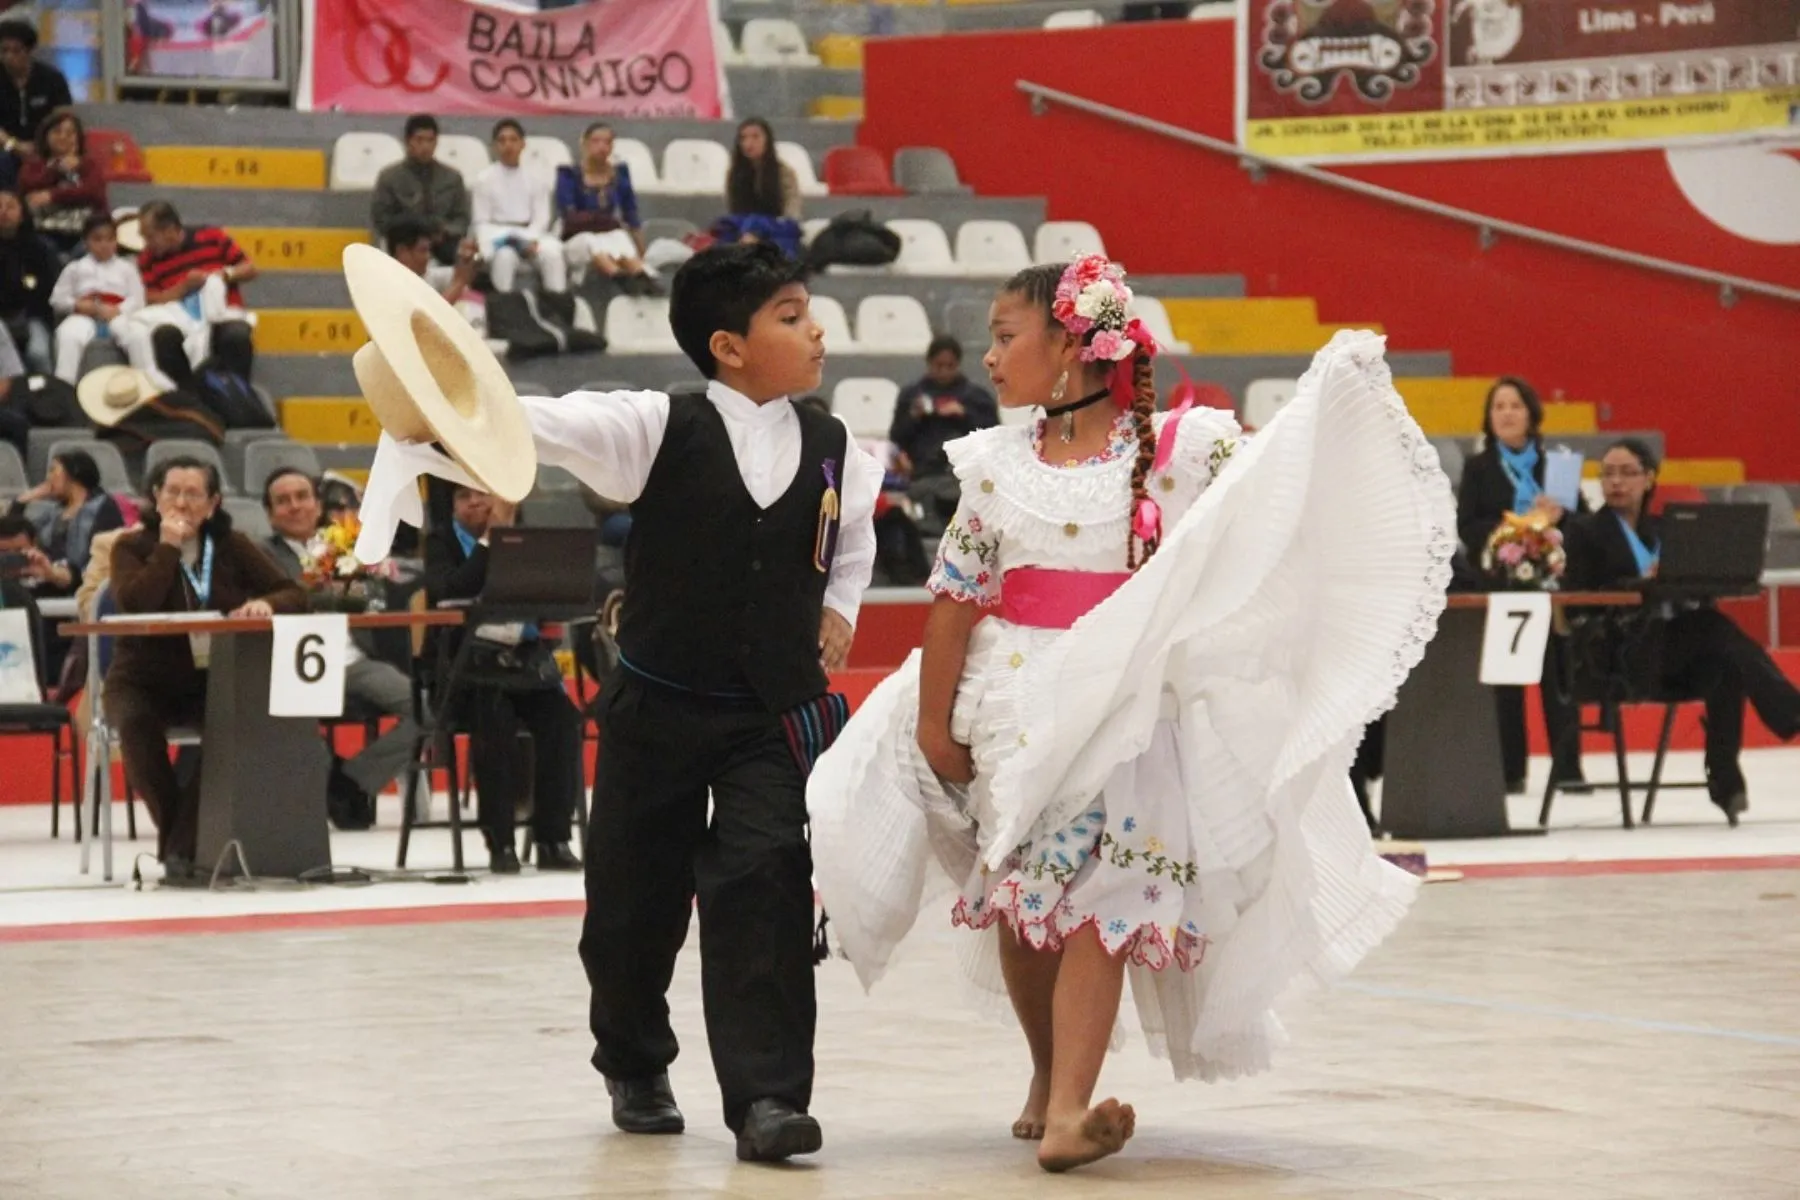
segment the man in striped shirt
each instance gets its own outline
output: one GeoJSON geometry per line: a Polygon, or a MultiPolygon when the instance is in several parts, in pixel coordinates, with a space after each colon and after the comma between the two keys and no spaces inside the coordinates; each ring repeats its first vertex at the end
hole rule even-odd
{"type": "Polygon", "coordinates": [[[138,217],[145,247],[137,260],[145,291],[145,307],[131,317],[126,337],[128,355],[163,389],[175,384],[155,368],[152,340],[157,328],[171,325],[181,332],[187,358],[196,367],[210,355],[214,327],[231,321],[253,326],[255,317],[244,309],[240,286],[256,278],[258,269],[227,232],[212,226],[185,229],[174,207],[166,201],[155,201],[142,207],[138,217]]]}

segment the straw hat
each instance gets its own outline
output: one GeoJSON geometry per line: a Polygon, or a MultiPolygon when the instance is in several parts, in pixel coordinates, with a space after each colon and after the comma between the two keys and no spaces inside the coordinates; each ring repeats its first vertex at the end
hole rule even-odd
{"type": "Polygon", "coordinates": [[[347,246],[343,259],[348,292],[372,340],[354,354],[353,364],[358,383],[380,426],[400,442],[437,443],[484,488],[509,503],[521,501],[536,483],[537,463],[530,427],[510,380],[481,336],[424,279],[372,245],[347,246]]]}
{"type": "Polygon", "coordinates": [[[111,427],[154,398],[159,391],[145,373],[126,365],[109,365],[93,369],[81,378],[77,387],[78,401],[85,413],[97,426],[111,427]]]}
{"type": "Polygon", "coordinates": [[[133,255],[141,253],[145,247],[140,218],[134,211],[129,215],[117,220],[115,225],[117,242],[120,250],[133,255]]]}

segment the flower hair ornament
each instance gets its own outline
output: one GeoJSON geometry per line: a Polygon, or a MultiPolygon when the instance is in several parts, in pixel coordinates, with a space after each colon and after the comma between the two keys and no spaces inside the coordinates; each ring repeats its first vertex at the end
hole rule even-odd
{"type": "MultiPolygon", "coordinates": [[[[1132,292],[1126,284],[1124,270],[1102,256],[1090,255],[1073,261],[1061,276],[1052,305],[1053,317],[1070,332],[1084,339],[1079,355],[1082,362],[1112,364],[1107,392],[1086,402],[1109,396],[1121,411],[1131,408],[1134,390],[1134,356],[1141,352],[1148,359],[1158,352],[1156,341],[1142,321],[1130,315],[1132,292]]],[[[1061,438],[1066,443],[1073,439],[1074,411],[1085,402],[1046,414],[1062,416],[1061,438]]]]}

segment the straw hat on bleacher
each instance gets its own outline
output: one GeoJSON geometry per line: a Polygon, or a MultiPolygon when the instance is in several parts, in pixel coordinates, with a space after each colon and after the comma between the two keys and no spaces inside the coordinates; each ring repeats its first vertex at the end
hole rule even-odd
{"type": "Polygon", "coordinates": [[[108,365],[93,369],[81,378],[77,386],[77,398],[86,415],[98,426],[111,427],[158,395],[158,389],[144,372],[126,365],[108,365]]]}
{"type": "Polygon", "coordinates": [[[382,429],[400,442],[436,442],[487,491],[509,502],[521,501],[536,482],[537,464],[530,428],[510,380],[480,334],[422,278],[374,246],[359,244],[346,247],[343,263],[350,296],[371,340],[354,354],[353,366],[360,387],[382,429]]]}

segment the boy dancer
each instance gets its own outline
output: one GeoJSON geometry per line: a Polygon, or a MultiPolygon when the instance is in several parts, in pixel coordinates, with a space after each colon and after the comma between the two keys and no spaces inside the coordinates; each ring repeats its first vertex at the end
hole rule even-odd
{"type": "MultiPolygon", "coordinates": [[[[540,462],[565,468],[604,498],[630,503],[633,522],[626,550],[628,588],[618,633],[621,666],[600,701],[603,736],[585,854],[588,909],[579,951],[592,987],[593,1062],[606,1078],[616,1125],[629,1133],[680,1133],[685,1126],[665,1074],[678,1049],[665,996],[698,899],[705,1015],[714,1064],[740,1159],[771,1162],[819,1150],[823,1135],[809,1108],[815,1016],[813,898],[805,800],[806,771],[844,717],[840,699],[827,696],[827,671],[842,666],[875,555],[873,516],[883,471],[835,419],[789,401],[819,387],[825,348],[797,268],[772,245],[751,243],[704,250],[679,269],[671,289],[671,321],[678,344],[710,383],[703,393],[623,392],[520,399],[540,462]]],[[[364,500],[360,557],[381,558],[419,470],[467,479],[443,454],[383,437],[364,500]]],[[[499,476],[512,456],[506,414],[497,410],[461,420],[445,442],[499,476]]],[[[353,297],[401,295],[389,260],[348,254],[353,297]]],[[[370,299],[374,341],[411,339],[412,326],[370,299]]],[[[373,404],[390,390],[377,371],[363,385],[373,404]]],[[[448,355],[448,333],[432,344],[448,355]]]]}

